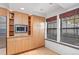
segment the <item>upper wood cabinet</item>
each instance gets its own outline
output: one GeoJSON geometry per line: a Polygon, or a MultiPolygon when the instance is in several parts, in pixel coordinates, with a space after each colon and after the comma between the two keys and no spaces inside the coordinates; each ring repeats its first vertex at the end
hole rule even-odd
{"type": "Polygon", "coordinates": [[[7,15],[9,12],[10,11],[4,8],[1,8],[0,6],[0,16],[7,16],[7,15]]]}
{"type": "Polygon", "coordinates": [[[14,23],[17,24],[23,24],[27,25],[28,23],[28,16],[29,15],[18,12],[14,12],[15,16],[15,19],[14,23]]]}
{"type": "Polygon", "coordinates": [[[22,14],[17,12],[13,13],[15,14],[14,19],[14,24],[22,24],[22,14]]]}
{"type": "Polygon", "coordinates": [[[27,23],[28,25],[28,15],[26,14],[22,14],[22,23],[26,25],[27,23]]]}

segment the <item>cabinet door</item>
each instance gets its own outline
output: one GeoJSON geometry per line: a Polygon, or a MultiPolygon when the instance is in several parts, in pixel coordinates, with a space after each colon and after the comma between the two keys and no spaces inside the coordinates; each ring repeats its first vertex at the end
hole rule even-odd
{"type": "Polygon", "coordinates": [[[31,19],[32,19],[33,32],[32,35],[32,40],[33,44],[32,42],[34,48],[40,47],[44,45],[44,18],[42,17],[34,16],[33,15],[31,19]]]}
{"type": "Polygon", "coordinates": [[[17,38],[15,38],[16,42],[15,40],[16,52],[17,53],[23,52],[22,51],[23,45],[23,41],[21,37],[17,38]]]}
{"type": "Polygon", "coordinates": [[[25,51],[29,50],[29,44],[30,46],[29,39],[28,37],[24,37],[23,40],[23,46],[22,51],[25,51]]]}
{"type": "Polygon", "coordinates": [[[28,37],[22,37],[18,38],[15,38],[16,42],[15,41],[16,49],[16,53],[18,53],[29,50],[29,41],[28,37]]]}
{"type": "Polygon", "coordinates": [[[39,22],[38,18],[34,16],[32,20],[33,22],[33,33],[32,37],[33,35],[32,41],[34,45],[34,48],[37,48],[38,46],[39,41],[38,43],[39,35],[39,22]]]}
{"type": "Polygon", "coordinates": [[[39,26],[40,24],[39,33],[39,38],[41,39],[38,40],[39,44],[38,42],[39,47],[42,46],[44,46],[45,42],[44,43],[45,40],[44,39],[45,35],[44,37],[45,34],[44,30],[45,32],[45,19],[43,18],[39,18],[39,26]]]}
{"type": "Polygon", "coordinates": [[[7,11],[9,10],[2,8],[0,8],[0,16],[6,16],[7,15],[7,11]]]}
{"type": "Polygon", "coordinates": [[[14,15],[15,21],[14,19],[14,24],[22,24],[22,14],[17,12],[13,13],[16,15],[14,15]]]}
{"type": "Polygon", "coordinates": [[[7,52],[8,56],[10,54],[15,54],[16,52],[15,40],[12,38],[8,39],[7,40],[7,52]]]}
{"type": "Polygon", "coordinates": [[[22,14],[22,24],[28,25],[28,15],[26,14],[22,14]]]}

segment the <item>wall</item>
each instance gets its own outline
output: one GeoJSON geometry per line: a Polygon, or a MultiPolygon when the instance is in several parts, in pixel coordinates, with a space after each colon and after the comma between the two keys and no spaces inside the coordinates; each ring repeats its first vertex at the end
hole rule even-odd
{"type": "Polygon", "coordinates": [[[62,45],[49,41],[45,40],[45,47],[46,47],[60,54],[65,55],[77,55],[78,54],[79,56],[79,50],[69,47],[62,45]]]}
{"type": "MultiPolygon", "coordinates": [[[[73,54],[71,55],[75,54],[79,54],[79,50],[74,48],[69,47],[64,45],[61,45],[57,43],[46,40],[45,41],[45,47],[46,47],[59,53],[60,54],[65,54],[63,55],[67,54],[65,55],[73,54]]],[[[65,11],[61,11],[57,13],[53,13],[47,16],[47,18],[51,17],[52,16],[56,16],[57,15],[58,16],[57,20],[58,18],[57,25],[58,29],[57,30],[57,34],[58,32],[57,36],[58,42],[60,41],[60,26],[58,25],[60,25],[59,21],[60,23],[58,14],[60,14],[64,12],[66,12],[70,10],[72,10],[79,7],[79,6],[75,6],[77,7],[74,7],[70,9],[65,11]]],[[[45,34],[45,36],[46,36],[46,35],[45,34]]],[[[47,38],[46,37],[46,39],[47,39],[47,38]]]]}

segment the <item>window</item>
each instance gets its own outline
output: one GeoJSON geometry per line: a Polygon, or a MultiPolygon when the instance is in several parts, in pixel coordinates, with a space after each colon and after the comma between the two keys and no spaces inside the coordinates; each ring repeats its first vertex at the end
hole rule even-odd
{"type": "Polygon", "coordinates": [[[52,18],[52,21],[48,21],[47,24],[47,38],[50,40],[55,40],[56,42],[57,38],[57,20],[53,20],[52,18]]]}
{"type": "Polygon", "coordinates": [[[55,41],[57,43],[65,45],[71,47],[78,48],[79,50],[79,8],[65,13],[63,13],[58,16],[60,20],[58,23],[57,21],[57,17],[55,18],[51,18],[47,19],[47,40],[51,40],[49,41],[54,40],[53,43],[55,41]],[[61,37],[59,38],[61,39],[57,39],[57,34],[59,35],[60,34],[61,37]],[[57,23],[59,24],[60,24],[60,29],[58,26],[57,28],[57,23]],[[57,29],[59,29],[58,32],[58,33],[57,33],[57,29]],[[54,20],[53,21],[53,19],[54,19],[54,20]],[[59,22],[60,22],[60,23],[59,23],[59,22]]]}
{"type": "Polygon", "coordinates": [[[75,16],[66,17],[61,19],[61,42],[67,43],[70,44],[77,46],[79,46],[79,15],[73,15],[75,16]]]}

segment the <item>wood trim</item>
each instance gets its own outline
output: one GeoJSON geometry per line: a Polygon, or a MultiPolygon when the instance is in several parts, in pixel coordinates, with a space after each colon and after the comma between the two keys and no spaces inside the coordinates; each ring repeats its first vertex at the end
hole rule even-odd
{"type": "Polygon", "coordinates": [[[32,16],[41,18],[45,18],[46,17],[34,15],[30,15],[32,16]]]}
{"type": "Polygon", "coordinates": [[[22,12],[18,11],[11,11],[14,13],[24,14],[28,16],[30,15],[27,13],[22,12]]]}
{"type": "Polygon", "coordinates": [[[10,11],[6,8],[2,7],[0,7],[0,9],[4,9],[8,11],[10,11]]]}

